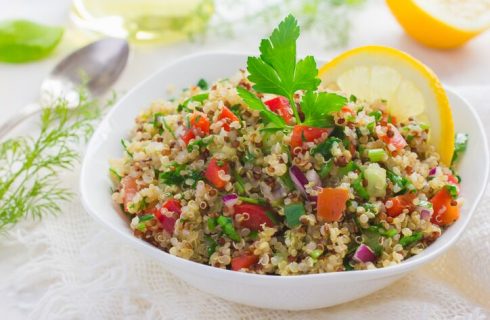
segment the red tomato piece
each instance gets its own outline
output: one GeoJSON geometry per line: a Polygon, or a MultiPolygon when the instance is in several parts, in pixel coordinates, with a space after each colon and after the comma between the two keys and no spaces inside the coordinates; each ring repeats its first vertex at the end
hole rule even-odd
{"type": "Polygon", "coordinates": [[[171,236],[174,231],[176,222],[178,217],[180,217],[181,211],[181,205],[179,201],[174,199],[169,199],[163,204],[161,208],[154,208],[149,212],[152,214],[158,219],[161,224],[163,229],[167,231],[171,236]],[[161,211],[165,209],[170,212],[174,213],[173,217],[169,217],[161,211]]]}
{"type": "Polygon", "coordinates": [[[189,130],[181,136],[182,140],[184,141],[186,145],[189,144],[190,141],[196,137],[193,131],[191,130],[189,130]]]}
{"type": "Polygon", "coordinates": [[[128,205],[132,200],[138,191],[138,187],[135,179],[129,176],[125,176],[121,181],[122,189],[123,193],[123,204],[126,212],[127,210],[128,212],[128,205]]]}
{"type": "Polygon", "coordinates": [[[332,130],[331,128],[320,128],[312,127],[301,125],[294,125],[290,143],[291,148],[294,149],[302,146],[304,141],[309,142],[313,142],[323,137],[324,136],[328,136],[332,130]]]}
{"type": "Polygon", "coordinates": [[[239,119],[230,109],[225,106],[224,106],[219,116],[218,115],[218,120],[224,120],[223,123],[224,121],[223,127],[225,131],[230,131],[230,125],[232,122],[239,121],[239,119]]]}
{"type": "Polygon", "coordinates": [[[393,152],[403,149],[407,144],[407,143],[396,127],[389,122],[386,127],[386,133],[381,126],[376,126],[376,132],[379,138],[388,145],[388,149],[393,152]],[[392,145],[393,149],[390,148],[392,145]]]}
{"type": "Polygon", "coordinates": [[[396,217],[400,215],[403,211],[405,209],[413,210],[414,206],[414,205],[412,201],[415,199],[416,195],[412,193],[408,193],[406,194],[400,195],[387,200],[385,203],[385,205],[387,213],[390,217],[396,217]]]}
{"type": "Polygon", "coordinates": [[[276,113],[282,117],[285,121],[287,124],[291,124],[293,119],[292,111],[289,102],[285,97],[279,96],[278,97],[268,100],[264,102],[269,108],[272,111],[276,113]]]}
{"type": "Polygon", "coordinates": [[[264,224],[269,227],[275,226],[273,222],[266,214],[267,210],[268,209],[259,205],[251,204],[243,203],[245,204],[235,205],[234,208],[234,214],[241,214],[248,213],[249,219],[241,222],[240,225],[247,228],[251,230],[262,230],[262,225],[264,224]]]}
{"type": "Polygon", "coordinates": [[[347,106],[343,106],[341,109],[342,112],[345,113],[350,113],[351,115],[355,115],[355,113],[351,108],[347,106]]]}
{"type": "Polygon", "coordinates": [[[219,161],[214,158],[212,158],[209,163],[204,174],[205,178],[213,185],[217,188],[220,189],[224,187],[227,183],[227,181],[223,180],[219,175],[219,170],[223,170],[225,174],[229,174],[230,170],[229,164],[224,161],[221,162],[223,162],[220,166],[218,162],[219,161]]]}
{"type": "Polygon", "coordinates": [[[238,271],[242,269],[243,268],[249,268],[253,265],[257,263],[259,261],[259,257],[254,255],[245,255],[241,256],[232,258],[231,263],[231,269],[234,271],[238,271]]]}
{"type": "Polygon", "coordinates": [[[210,131],[210,122],[205,114],[199,113],[195,113],[190,117],[189,121],[191,128],[198,129],[200,132],[197,133],[208,135],[210,131]]]}
{"type": "Polygon", "coordinates": [[[184,141],[186,145],[193,139],[194,139],[198,136],[208,135],[210,131],[210,123],[205,114],[199,113],[195,113],[190,116],[189,122],[190,128],[188,128],[186,132],[181,136],[182,140],[184,141]]]}
{"type": "Polygon", "coordinates": [[[459,182],[458,178],[453,175],[450,174],[446,176],[448,177],[448,182],[451,184],[455,185],[459,187],[459,182]]]}
{"type": "Polygon", "coordinates": [[[459,204],[453,200],[448,190],[444,187],[434,195],[431,200],[430,200],[433,206],[434,212],[431,218],[431,222],[440,226],[446,226],[451,224],[459,218],[460,212],[459,204]]]}

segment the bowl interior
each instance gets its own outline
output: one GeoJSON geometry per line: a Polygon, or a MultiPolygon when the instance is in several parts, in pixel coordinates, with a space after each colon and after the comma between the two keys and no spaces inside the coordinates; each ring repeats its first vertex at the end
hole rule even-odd
{"type": "MultiPolygon", "coordinates": [[[[108,175],[109,159],[118,157],[122,155],[120,140],[126,136],[133,126],[135,117],[154,100],[168,98],[167,87],[174,86],[179,90],[195,83],[202,78],[211,81],[232,76],[246,65],[246,56],[235,54],[203,54],[182,59],[160,70],[131,91],[111,110],[98,127],[88,146],[83,163],[81,177],[81,195],[84,206],[93,217],[107,227],[147,253],[173,264],[185,264],[197,270],[207,270],[208,274],[216,273],[222,275],[225,271],[227,277],[237,277],[248,279],[261,276],[226,271],[208,267],[171,256],[134,237],[126,222],[117,212],[112,203],[110,191],[111,182],[108,175]]],[[[353,277],[358,273],[378,275],[396,272],[403,272],[435,257],[454,242],[468,222],[485,189],[488,175],[488,151],[487,142],[480,121],[474,111],[468,103],[448,88],[448,95],[451,102],[456,131],[468,133],[470,141],[466,153],[459,166],[459,172],[462,178],[462,195],[465,200],[460,219],[443,234],[441,238],[420,254],[399,265],[383,269],[342,273],[301,276],[292,278],[309,277],[353,277]]],[[[296,281],[289,277],[266,277],[274,281],[296,281]]]]}

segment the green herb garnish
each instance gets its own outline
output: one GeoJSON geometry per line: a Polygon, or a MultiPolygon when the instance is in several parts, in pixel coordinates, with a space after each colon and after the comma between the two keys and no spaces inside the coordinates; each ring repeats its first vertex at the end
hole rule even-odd
{"type": "Polygon", "coordinates": [[[78,89],[79,99],[75,108],[71,108],[66,100],[59,99],[44,108],[40,117],[40,132],[32,137],[21,136],[9,139],[0,143],[0,230],[4,230],[20,221],[23,217],[28,216],[39,219],[48,214],[56,214],[61,212],[61,203],[71,199],[73,195],[71,191],[63,187],[63,182],[60,176],[66,169],[72,169],[79,156],[79,144],[86,142],[93,132],[94,121],[99,118],[103,111],[116,100],[112,99],[103,105],[89,97],[85,87],[78,89]]]}
{"type": "MultiPolygon", "coordinates": [[[[301,109],[305,116],[304,124],[317,127],[328,127],[334,125],[330,113],[340,110],[348,99],[336,94],[323,92],[319,93],[315,92],[320,82],[317,76],[318,72],[315,60],[312,56],[308,56],[298,61],[296,59],[296,42],[299,37],[300,29],[296,20],[292,15],[288,15],[272,33],[270,37],[261,41],[259,49],[261,53],[259,57],[249,57],[247,61],[247,68],[250,74],[248,78],[254,84],[253,88],[256,92],[275,94],[286,97],[289,101],[297,124],[302,123],[293,95],[299,90],[305,90],[301,103],[301,109]]],[[[261,111],[262,117],[268,122],[272,122],[279,128],[287,127],[284,119],[268,109],[258,97],[243,88],[238,88],[238,94],[250,108],[261,111]]]]}
{"type": "Polygon", "coordinates": [[[189,103],[193,102],[197,102],[201,104],[203,104],[204,101],[208,99],[209,95],[209,93],[203,93],[191,97],[186,100],[182,103],[178,105],[177,110],[179,112],[183,111],[184,110],[188,112],[191,111],[188,106],[189,103]]]}
{"type": "Polygon", "coordinates": [[[343,144],[342,140],[336,137],[330,137],[316,146],[310,151],[312,155],[313,154],[320,153],[324,158],[326,160],[330,159],[332,156],[331,151],[334,144],[335,143],[339,144],[339,145],[343,144]]]}
{"type": "Polygon", "coordinates": [[[231,240],[236,241],[240,241],[241,239],[240,235],[237,232],[233,224],[233,222],[231,218],[223,216],[219,216],[217,219],[218,224],[220,225],[223,231],[231,240]]]}
{"type": "Polygon", "coordinates": [[[319,175],[322,179],[327,177],[333,168],[333,160],[331,159],[329,159],[322,167],[320,170],[319,175]]]}
{"type": "Polygon", "coordinates": [[[253,204],[262,205],[266,205],[267,203],[268,202],[264,199],[258,198],[253,198],[242,196],[240,196],[237,198],[243,202],[253,204]]]}
{"type": "Polygon", "coordinates": [[[209,86],[206,80],[201,78],[197,83],[197,86],[203,90],[208,90],[209,88],[209,86]]]}
{"type": "Polygon", "coordinates": [[[419,241],[423,238],[423,233],[421,232],[416,232],[409,236],[404,236],[400,239],[399,244],[401,244],[404,248],[413,244],[419,241]]]}

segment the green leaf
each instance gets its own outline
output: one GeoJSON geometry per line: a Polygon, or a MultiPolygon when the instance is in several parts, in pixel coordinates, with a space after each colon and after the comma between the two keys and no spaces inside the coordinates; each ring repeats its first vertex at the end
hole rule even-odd
{"type": "Polygon", "coordinates": [[[298,112],[293,100],[294,93],[299,90],[316,90],[321,80],[317,78],[318,72],[314,58],[309,56],[297,62],[296,59],[296,42],[300,34],[300,30],[297,21],[292,15],[288,15],[271,34],[270,38],[262,40],[259,48],[261,53],[260,57],[249,57],[247,61],[247,68],[249,72],[249,80],[254,83],[253,88],[258,92],[276,94],[287,97],[291,104],[297,123],[300,123],[298,112]]]}
{"type": "Polygon", "coordinates": [[[311,154],[313,154],[320,153],[326,160],[331,159],[332,156],[331,151],[332,148],[334,143],[342,144],[342,140],[336,137],[329,137],[324,141],[319,144],[311,150],[311,154]]]}
{"type": "Polygon", "coordinates": [[[237,90],[238,94],[249,108],[260,111],[262,117],[268,122],[272,123],[278,127],[282,128],[287,127],[285,120],[277,114],[269,110],[261,100],[256,96],[252,93],[242,87],[238,87],[237,90]]]}
{"type": "Polygon", "coordinates": [[[322,92],[318,93],[310,91],[307,91],[303,97],[301,103],[301,108],[305,116],[304,124],[307,125],[317,127],[333,127],[333,121],[331,113],[339,111],[347,103],[347,99],[345,97],[332,93],[322,92]]]}
{"type": "Polygon", "coordinates": [[[48,55],[59,43],[63,33],[63,28],[48,26],[25,20],[9,20],[0,22],[0,61],[15,63],[21,63],[40,59],[48,55]]]}
{"type": "Polygon", "coordinates": [[[197,83],[197,86],[203,90],[208,90],[209,88],[209,86],[206,80],[201,78],[197,83]]]}
{"type": "Polygon", "coordinates": [[[303,204],[301,203],[294,203],[292,204],[286,205],[284,209],[286,219],[286,223],[289,228],[293,228],[298,226],[301,224],[299,220],[301,216],[305,214],[305,209],[303,204]]]}

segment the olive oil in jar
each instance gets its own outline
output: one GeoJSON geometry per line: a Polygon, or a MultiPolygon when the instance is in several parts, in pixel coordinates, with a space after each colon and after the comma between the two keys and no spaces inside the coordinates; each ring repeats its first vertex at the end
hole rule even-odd
{"type": "Polygon", "coordinates": [[[109,36],[118,37],[124,37],[133,42],[153,42],[170,43],[188,38],[203,31],[206,27],[214,11],[214,0],[74,0],[71,12],[72,20],[80,27],[109,36]]]}

